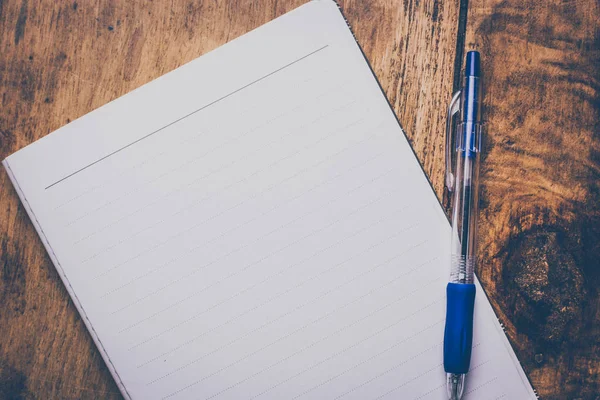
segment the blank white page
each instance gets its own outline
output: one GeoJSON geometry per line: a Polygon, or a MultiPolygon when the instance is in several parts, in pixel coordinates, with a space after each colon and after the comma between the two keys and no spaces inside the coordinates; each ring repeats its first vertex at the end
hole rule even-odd
{"type": "MultiPolygon", "coordinates": [[[[336,4],[315,0],[81,118],[21,150],[3,162],[45,246],[124,396],[135,399],[445,399],[442,347],[450,229],[439,203],[336,4]]],[[[480,287],[476,303],[474,350],[465,399],[523,399],[535,397],[480,287]]]]}

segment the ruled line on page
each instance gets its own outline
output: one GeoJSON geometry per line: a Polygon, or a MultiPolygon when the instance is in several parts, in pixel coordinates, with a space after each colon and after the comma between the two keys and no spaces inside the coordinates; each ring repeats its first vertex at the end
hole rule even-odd
{"type": "MultiPolygon", "coordinates": [[[[255,261],[245,266],[236,272],[242,272],[254,266],[259,264],[277,254],[292,247],[300,242],[337,224],[347,218],[357,213],[366,207],[372,205],[389,196],[392,192],[390,191],[384,195],[357,209],[343,217],[339,218],[335,221],[313,231],[292,242],[285,245],[255,261]]],[[[193,275],[223,259],[240,250],[248,247],[263,239],[267,236],[280,229],[279,227],[254,241],[234,249],[218,258],[193,270],[186,275],[164,285],[155,291],[143,297],[139,298],[125,306],[121,307],[112,314],[119,312],[143,301],[169,287],[193,275]]],[[[404,211],[404,208],[392,213],[404,211]]],[[[382,218],[376,224],[381,222],[386,218],[382,218]]]]}
{"type": "Polygon", "coordinates": [[[244,89],[249,87],[295,64],[308,57],[321,51],[330,45],[327,44],[289,63],[255,80],[209,103],[190,113],[181,117],[144,136],[116,150],[64,177],[45,187],[46,190],[60,183],[86,169],[139,142],[163,130],[168,127],[173,125],[196,113],[201,111],[244,89]]]}
{"type": "MultiPolygon", "coordinates": [[[[446,387],[446,382],[443,383],[431,389],[425,393],[414,399],[414,400],[418,400],[422,399],[435,392],[440,390],[441,389],[446,387]]],[[[424,372],[423,374],[416,377],[409,382],[409,383],[427,374],[433,370],[429,370],[424,372]]],[[[400,388],[401,387],[397,387],[396,389],[392,391],[383,396],[385,396],[400,388]]],[[[444,364],[439,364],[435,367],[438,368],[440,367],[444,364]]],[[[378,397],[377,399],[378,399],[382,397],[378,397]]]]}
{"type": "MultiPolygon", "coordinates": [[[[152,383],[165,378],[178,371],[197,363],[208,356],[217,352],[275,323],[299,310],[320,300],[337,291],[357,279],[366,275],[406,254],[418,246],[414,246],[374,266],[365,272],[357,276],[323,292],[316,297],[297,306],[285,312],[231,341],[181,366],[167,374],[155,379],[152,383]]],[[[248,309],[240,313],[219,325],[212,328],[197,335],[185,342],[180,344],[168,351],[164,352],[145,362],[136,366],[139,368],[149,364],[163,357],[183,348],[204,336],[221,328],[249,313],[256,310],[283,295],[287,294],[296,289],[298,285],[268,299],[264,302],[248,309]]],[[[340,266],[365,253],[362,252],[314,276],[315,278],[340,266]]],[[[407,276],[424,265],[419,265],[404,272],[403,276],[407,276]]],[[[337,311],[341,310],[345,305],[337,309],[337,311]]]]}
{"type": "MultiPolygon", "coordinates": [[[[188,188],[193,185],[205,179],[221,172],[245,160],[249,157],[281,141],[291,135],[297,133],[295,129],[301,129],[311,125],[316,122],[337,112],[345,110],[349,106],[356,102],[351,100],[340,107],[324,112],[310,122],[299,127],[294,128],[257,148],[226,164],[199,177],[194,177],[192,181],[186,183],[171,191],[165,193],[158,197],[153,201],[127,214],[76,240],[73,244],[76,245],[92,237],[108,228],[117,224],[176,193],[188,188]]],[[[128,237],[107,248],[102,249],[80,262],[84,263],[95,258],[107,250],[124,243],[129,239],[171,217],[178,215],[203,201],[207,200],[222,193],[228,189],[238,184],[259,173],[269,169],[273,164],[260,169],[242,179],[223,188],[219,191],[206,196],[168,216],[132,234],[128,237]]],[[[297,152],[273,162],[280,162],[299,153],[297,152]]],[[[332,132],[336,132],[340,129],[346,129],[353,125],[353,122],[341,128],[336,129],[332,132]]],[[[97,208],[84,216],[91,215],[99,210],[97,208]]],[[[213,152],[214,148],[203,154],[203,156],[213,152]]],[[[361,121],[356,119],[355,124],[361,121]]],[[[154,182],[154,179],[148,182],[154,182]]],[[[237,139],[239,136],[231,140],[237,139]]],[[[327,135],[324,139],[328,139],[327,135]]]]}
{"type": "MultiPolygon", "coordinates": [[[[203,159],[204,157],[213,153],[213,152],[239,140],[244,137],[263,128],[292,112],[299,110],[307,104],[303,103],[290,110],[285,111],[274,117],[273,117],[250,129],[243,131],[239,134],[230,138],[200,155],[189,160],[170,169],[163,171],[160,175],[153,177],[139,185],[135,186],[130,190],[124,193],[120,193],[118,197],[114,198],[91,210],[69,221],[65,226],[69,227],[85,218],[126,197],[137,192],[148,184],[155,183],[184,167],[203,159]]],[[[213,174],[234,165],[236,160],[233,160],[232,162],[221,167],[188,183],[181,187],[188,187],[213,174]]],[[[163,194],[158,200],[165,198],[177,191],[177,189],[163,194]]],[[[323,96],[331,94],[333,92],[328,92],[309,100],[319,99],[323,96]]],[[[336,109],[332,112],[340,111],[353,102],[350,103],[336,109]]],[[[312,121],[314,122],[320,119],[323,115],[312,121]]],[[[130,216],[126,214],[123,218],[130,216]]],[[[293,133],[293,130],[288,133],[293,133]]]]}
{"type": "MultiPolygon", "coordinates": [[[[443,388],[445,389],[446,387],[446,382],[443,383],[433,388],[413,399],[414,400],[419,400],[427,397],[431,394],[443,388]]],[[[470,373],[475,370],[489,362],[489,360],[472,367],[469,370],[470,373]]],[[[480,342],[472,346],[473,350],[481,344],[480,342]]],[[[400,388],[398,386],[394,391],[400,388]]],[[[444,364],[440,364],[439,366],[443,365],[444,364]]]]}
{"type": "MultiPolygon", "coordinates": [[[[299,354],[332,337],[366,320],[372,316],[407,298],[428,286],[442,279],[439,276],[428,283],[410,292],[405,294],[393,301],[386,304],[374,311],[309,344],[289,355],[234,384],[213,395],[206,398],[206,400],[215,397],[264,372],[299,354]]],[[[194,386],[256,354],[257,354],[297,332],[295,331],[274,341],[258,349],[206,376],[171,393],[162,399],[169,398],[194,386]]],[[[351,346],[354,347],[362,342],[366,341],[420,313],[425,309],[443,300],[444,296],[440,296],[432,302],[424,306],[410,314],[399,319],[372,334],[351,346]]],[[[368,296],[380,288],[376,288],[370,292],[354,300],[354,302],[368,296]]],[[[326,314],[328,316],[338,311],[337,310],[326,314]]]]}
{"type": "Polygon", "coordinates": [[[498,378],[498,376],[495,376],[495,377],[483,383],[472,389],[468,390],[465,394],[465,396],[468,396],[470,394],[475,392],[491,383],[495,382],[498,378]]]}
{"type": "MultiPolygon", "coordinates": [[[[258,242],[268,236],[276,232],[285,227],[289,226],[294,223],[317,211],[321,210],[323,206],[324,206],[338,200],[344,196],[339,196],[332,199],[324,204],[320,204],[307,213],[303,214],[296,218],[283,224],[261,236],[257,238],[253,241],[247,244],[232,250],[218,259],[210,262],[211,265],[216,262],[240,250],[258,242]]],[[[210,240],[209,241],[190,250],[190,252],[203,247],[207,244],[213,242],[218,239],[225,236],[227,234],[245,224],[244,223],[210,240]]],[[[367,182],[364,183],[359,186],[352,189],[343,195],[347,195],[383,177],[380,175],[367,182]]],[[[161,265],[152,270],[147,271],[146,273],[133,279],[135,280],[143,278],[156,270],[166,265],[161,263],[161,265]]],[[[273,208],[264,213],[266,214],[272,212],[273,208]]],[[[111,313],[114,314],[122,310],[120,309],[111,313]]],[[[281,207],[281,204],[275,207],[276,208],[281,207]]],[[[392,171],[388,171],[387,173],[381,174],[384,175],[392,171]]],[[[295,198],[301,197],[300,195],[295,198]]],[[[249,221],[255,220],[253,219],[249,221]]]]}
{"type": "MultiPolygon", "coordinates": [[[[284,315],[287,316],[294,312],[299,310],[305,306],[332,293],[337,290],[354,281],[356,279],[352,279],[339,285],[332,289],[327,291],[323,294],[318,296],[312,300],[285,313],[284,315]]],[[[404,272],[378,288],[379,290],[396,282],[401,278],[405,277],[414,272],[419,270],[422,266],[429,264],[426,262],[404,272]]],[[[257,306],[250,309],[239,314],[217,327],[218,328],[226,325],[247,314],[252,311],[254,311],[274,300],[278,297],[273,295],[273,298],[266,301],[257,306]]],[[[186,320],[172,327],[166,331],[160,333],[150,338],[141,344],[146,344],[168,332],[180,327],[190,320],[186,320]]],[[[367,273],[373,271],[379,267],[385,265],[390,261],[398,257],[393,257],[391,260],[381,263],[370,269],[367,273]]],[[[185,343],[186,345],[210,332],[208,331],[185,343]]],[[[303,260],[298,265],[309,260],[318,254],[316,253],[303,260]]],[[[183,345],[178,345],[176,348],[169,352],[162,354],[159,358],[180,348],[183,345]]],[[[282,319],[278,317],[271,322],[260,327],[263,328],[269,325],[273,322],[282,319]]],[[[322,251],[328,250],[331,246],[324,249],[322,251]]],[[[143,364],[144,366],[150,362],[147,362],[143,364]]],[[[211,332],[217,328],[209,330],[211,332]]],[[[195,318],[200,315],[191,317],[195,318]]],[[[359,275],[361,276],[367,275],[365,274],[359,275]]],[[[235,342],[236,341],[232,341],[231,344],[235,342]]],[[[150,360],[153,361],[157,358],[150,360]]],[[[368,293],[374,293],[374,291],[368,293]]],[[[137,345],[133,347],[139,347],[137,345]]],[[[323,252],[321,251],[317,253],[323,252]]]]}
{"type": "MultiPolygon", "coordinates": [[[[240,202],[219,214],[208,218],[196,223],[190,227],[178,232],[166,239],[150,247],[146,248],[124,261],[94,276],[94,280],[98,279],[119,268],[144,255],[154,251],[176,238],[200,226],[204,223],[211,220],[225,212],[229,211],[265,193],[311,169],[324,163],[341,154],[345,151],[359,144],[364,142],[377,133],[375,130],[371,135],[357,142],[352,143],[336,153],[328,156],[316,163],[303,168],[295,173],[273,184],[260,192],[246,198],[240,202]]],[[[327,136],[296,152],[288,156],[283,157],[231,184],[220,192],[246,181],[252,177],[262,172],[267,171],[283,160],[298,154],[310,146],[315,145],[331,136],[327,136]]],[[[362,121],[358,120],[336,130],[336,134],[354,125],[362,121]]],[[[181,254],[175,258],[180,258],[188,252],[181,254]]]]}
{"type": "MultiPolygon", "coordinates": [[[[252,133],[271,124],[277,120],[301,109],[309,103],[336,92],[343,87],[341,83],[332,89],[329,89],[312,98],[265,121],[255,126],[229,138],[209,150],[174,167],[163,171],[160,175],[153,177],[139,185],[135,186],[128,191],[119,194],[117,197],[107,201],[94,209],[86,212],[72,219],[65,224],[65,227],[69,227],[89,216],[94,214],[117,201],[137,192],[149,184],[156,183],[175,172],[200,160],[218,150],[224,148],[228,145],[235,142],[252,133]]],[[[187,183],[174,190],[164,193],[153,202],[145,205],[144,207],[148,207],[178,191],[183,188],[188,187],[204,179],[233,165],[237,164],[241,160],[233,160],[233,161],[187,183]]],[[[337,108],[324,112],[314,120],[308,123],[313,123],[333,113],[343,110],[355,101],[351,101],[337,108]]],[[[113,222],[106,225],[98,230],[101,231],[126,218],[142,210],[142,208],[124,216],[113,222]]],[[[281,137],[281,139],[295,133],[296,128],[287,132],[288,134],[281,137]]],[[[76,244],[89,237],[84,237],[77,240],[76,244]]],[[[306,123],[300,127],[308,125],[306,123]]],[[[94,231],[92,234],[99,233],[94,231]]]]}
{"type": "MultiPolygon", "coordinates": [[[[336,397],[332,400],[337,400],[344,397],[369,384],[373,382],[383,376],[393,371],[411,361],[436,348],[441,347],[444,341],[440,341],[432,346],[408,358],[386,370],[385,370],[373,377],[368,380],[363,382],[357,386],[353,387],[352,389],[341,394],[336,397]]],[[[427,330],[440,324],[445,321],[445,319],[441,319],[436,322],[428,326],[427,330]]],[[[314,388],[308,391],[307,391],[302,394],[303,395],[313,390],[314,388]]],[[[343,372],[345,373],[352,369],[356,367],[356,366],[343,372]]],[[[420,334],[425,331],[421,331],[416,334],[420,334]]],[[[367,361],[371,360],[373,358],[369,358],[367,361]]],[[[340,375],[336,375],[335,378],[336,378],[340,375]]],[[[378,355],[382,353],[378,353],[378,355]]]]}
{"type": "MultiPolygon", "coordinates": [[[[350,213],[322,227],[317,229],[302,237],[292,242],[245,266],[233,272],[229,275],[221,280],[222,281],[247,270],[261,263],[284,250],[289,248],[306,239],[335,225],[351,216],[376,203],[390,194],[389,191],[387,194],[356,209],[350,213]]],[[[406,210],[408,207],[403,207],[387,215],[369,226],[361,228],[357,231],[346,238],[342,239],[341,242],[382,222],[392,214],[400,213],[406,210]]],[[[149,342],[172,330],[174,328],[169,328],[169,329],[153,336],[127,349],[131,350],[149,342]]],[[[195,270],[186,276],[171,282],[165,286],[150,294],[152,295],[156,294],[164,288],[182,280],[197,272],[199,270],[195,270]]],[[[317,251],[316,254],[328,249],[334,245],[331,245],[317,251]]]]}
{"type": "MultiPolygon", "coordinates": [[[[105,297],[131,284],[136,280],[143,278],[179,260],[197,250],[205,245],[201,244],[180,253],[166,262],[139,275],[126,283],[107,292],[101,296],[105,297]]],[[[281,181],[273,185],[277,185],[292,178],[317,165],[330,160],[331,159],[324,159],[316,164],[305,168],[299,171],[295,174],[281,181]]],[[[157,245],[138,254],[133,259],[137,258],[154,250],[159,246],[157,245]]],[[[230,251],[223,258],[249,246],[251,243],[230,251]]],[[[127,261],[110,268],[112,270],[117,268],[128,262],[132,261],[132,259],[125,260],[127,261]]],[[[119,309],[121,310],[129,307],[129,305],[119,309]]],[[[346,150],[342,149],[338,154],[346,150]]],[[[98,276],[99,277],[105,274],[104,273],[98,276]]],[[[256,239],[252,244],[257,242],[256,239]]],[[[270,190],[272,187],[266,189],[270,190]]],[[[216,262],[216,260],[210,263],[216,262]]],[[[359,142],[354,144],[361,143],[359,142]]],[[[162,242],[163,245],[165,242],[162,242]]]]}
{"type": "MultiPolygon", "coordinates": [[[[208,400],[220,395],[227,391],[232,389],[240,384],[245,382],[257,376],[303,352],[328,339],[342,332],[348,328],[368,318],[381,310],[386,308],[394,302],[392,302],[378,310],[351,324],[306,346],[290,355],[272,364],[236,383],[204,399],[208,400]]],[[[413,317],[424,310],[441,301],[444,297],[439,297],[438,299],[407,316],[390,324],[370,335],[334,354],[330,359],[334,358],[342,354],[351,349],[355,348],[359,345],[398,325],[398,324],[407,320],[413,317]]],[[[237,364],[240,361],[236,361],[233,365],[237,364]]],[[[223,369],[230,368],[228,366],[223,369]]],[[[222,371],[220,369],[217,373],[222,371]]]]}
{"type": "MultiPolygon", "coordinates": [[[[383,394],[379,396],[374,398],[373,400],[378,400],[383,398],[409,384],[430,373],[442,367],[443,363],[439,363],[432,368],[426,370],[399,385],[391,389],[383,394]]],[[[445,381],[443,384],[433,389],[433,391],[437,390],[443,386],[445,386],[445,381]]]]}
{"type": "MultiPolygon", "coordinates": [[[[371,361],[397,347],[417,337],[428,330],[441,324],[444,320],[443,319],[431,324],[407,338],[401,341],[397,342],[381,351],[358,363],[327,379],[297,395],[290,400],[293,400],[302,397],[326,384],[331,382],[349,372],[371,361]]],[[[304,369],[298,373],[256,395],[252,396],[251,399],[259,397],[265,394],[279,386],[296,378],[333,358],[333,356],[325,359],[304,369]]],[[[443,343],[439,342],[423,351],[408,358],[404,359],[398,364],[392,368],[397,368],[438,347],[443,343]]]]}
{"type": "MultiPolygon", "coordinates": [[[[207,128],[202,131],[195,133],[164,150],[140,161],[140,162],[125,169],[121,169],[115,174],[106,179],[102,182],[89,188],[82,192],[62,202],[53,208],[54,212],[82,197],[105,187],[110,183],[114,183],[116,179],[124,176],[125,174],[134,170],[157,158],[176,150],[182,145],[186,144],[199,139],[206,133],[212,133],[216,127],[217,123],[213,123],[207,128]]],[[[294,83],[294,87],[289,90],[297,90],[298,86],[302,86],[318,78],[320,75],[313,75],[308,78],[294,83]]],[[[251,107],[245,109],[237,115],[242,117],[255,111],[261,107],[261,103],[252,103],[251,107]]],[[[280,93],[274,98],[281,98],[283,93],[287,95],[286,91],[280,93]]],[[[326,70],[321,73],[326,74],[331,71],[326,70]]],[[[330,90],[336,90],[338,85],[330,90]]],[[[274,100],[271,96],[269,99],[274,100]]],[[[322,92],[327,94],[327,91],[322,92]]]]}
{"type": "MultiPolygon", "coordinates": [[[[368,185],[373,183],[387,175],[393,171],[392,169],[369,180],[339,196],[333,198],[312,208],[311,210],[277,227],[248,243],[232,250],[224,255],[208,263],[206,266],[209,266],[239,251],[259,242],[263,239],[282,229],[295,223],[320,210],[324,207],[368,185]]],[[[243,225],[241,224],[233,229],[188,250],[186,254],[182,254],[177,257],[166,262],[154,268],[147,271],[115,289],[118,290],[133,283],[137,280],[144,278],[149,275],[176,261],[181,259],[188,254],[211,243],[243,225]]],[[[273,209],[265,211],[265,215],[273,211],[273,209]]],[[[124,309],[122,308],[112,313],[113,314],[124,309]]],[[[281,204],[273,208],[276,209],[283,204],[281,204]]],[[[296,198],[303,197],[298,195],[296,198]]],[[[283,205],[288,204],[288,201],[283,205]]],[[[199,267],[204,268],[205,266],[199,267]]]]}
{"type": "MultiPolygon", "coordinates": [[[[122,333],[131,329],[146,321],[159,315],[189,300],[199,294],[201,292],[194,292],[194,293],[167,306],[149,316],[137,321],[134,323],[120,330],[119,333],[122,333]]],[[[388,237],[377,244],[378,246],[388,240],[389,240],[410,229],[414,228],[414,226],[410,226],[388,237]]],[[[322,209],[323,204],[319,204],[310,211],[297,219],[300,219],[309,214],[322,209]]],[[[354,188],[343,195],[333,199],[332,202],[343,196],[345,196],[371,182],[367,182],[358,187],[354,188]]],[[[239,228],[239,225],[231,230],[226,232],[217,238],[219,238],[229,233],[233,230],[239,228]]],[[[340,264],[320,272],[324,273],[331,270],[340,264]]],[[[265,211],[265,214],[272,211],[273,209],[265,211]]],[[[366,250],[373,248],[375,244],[366,250]]],[[[257,218],[253,218],[251,222],[257,218]]],[[[211,239],[212,242],[215,239],[211,239]]],[[[425,242],[421,242],[422,245],[425,242]]],[[[294,222],[295,220],[290,221],[294,222]]]]}

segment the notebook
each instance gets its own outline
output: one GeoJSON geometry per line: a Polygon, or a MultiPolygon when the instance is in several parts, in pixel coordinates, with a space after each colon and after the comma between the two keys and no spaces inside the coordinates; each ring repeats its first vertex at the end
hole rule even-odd
{"type": "MultiPolygon", "coordinates": [[[[335,2],[313,1],[94,111],[8,157],[3,164],[57,270],[125,399],[445,399],[445,375],[442,365],[442,341],[445,311],[445,287],[448,276],[450,225],[379,86],[335,2]]],[[[481,288],[477,291],[472,364],[465,399],[535,399],[535,395],[481,288]]]]}

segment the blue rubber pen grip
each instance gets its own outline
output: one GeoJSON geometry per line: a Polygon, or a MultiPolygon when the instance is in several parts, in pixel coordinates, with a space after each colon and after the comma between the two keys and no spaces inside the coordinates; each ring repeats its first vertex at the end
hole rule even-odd
{"type": "Polygon", "coordinates": [[[447,299],[446,322],[444,336],[444,368],[447,373],[460,374],[466,374],[469,370],[472,346],[473,326],[473,317],[475,294],[475,284],[448,283],[447,288],[447,299]]]}

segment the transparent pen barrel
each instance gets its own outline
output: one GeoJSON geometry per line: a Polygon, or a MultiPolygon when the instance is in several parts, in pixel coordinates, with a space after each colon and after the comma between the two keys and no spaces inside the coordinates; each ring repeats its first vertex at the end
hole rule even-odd
{"type": "Polygon", "coordinates": [[[459,255],[452,255],[451,264],[450,283],[473,283],[473,276],[475,265],[475,259],[472,257],[466,257],[459,255]]]}
{"type": "Polygon", "coordinates": [[[459,125],[459,136],[457,144],[454,193],[453,202],[451,250],[452,249],[450,282],[457,283],[473,283],[473,274],[476,262],[478,199],[479,152],[481,132],[479,124],[471,122],[465,122],[459,125]]]}

